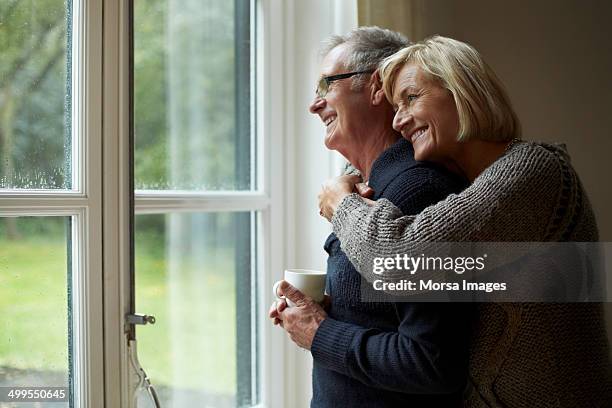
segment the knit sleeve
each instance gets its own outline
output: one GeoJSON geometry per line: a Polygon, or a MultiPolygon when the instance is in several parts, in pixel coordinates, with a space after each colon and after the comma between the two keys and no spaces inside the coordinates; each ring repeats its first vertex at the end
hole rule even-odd
{"type": "Polygon", "coordinates": [[[514,148],[512,152],[499,159],[487,169],[467,188],[459,194],[452,194],[442,201],[426,208],[416,216],[404,216],[401,211],[386,199],[378,200],[373,206],[369,206],[356,194],[349,195],[342,200],[332,219],[333,229],[340,240],[342,248],[358,271],[370,282],[380,277],[372,273],[374,257],[392,257],[398,254],[421,253],[424,243],[439,242],[529,241],[546,241],[551,217],[559,210],[556,205],[563,186],[562,170],[557,155],[540,145],[525,144],[514,148]]]}
{"type": "Polygon", "coordinates": [[[311,349],[311,353],[318,363],[329,369],[354,378],[367,385],[398,392],[418,394],[449,394],[458,391],[464,386],[466,379],[467,354],[472,304],[428,304],[400,303],[397,307],[401,322],[397,331],[388,332],[370,328],[365,328],[330,318],[324,320],[317,331],[311,349]]]}

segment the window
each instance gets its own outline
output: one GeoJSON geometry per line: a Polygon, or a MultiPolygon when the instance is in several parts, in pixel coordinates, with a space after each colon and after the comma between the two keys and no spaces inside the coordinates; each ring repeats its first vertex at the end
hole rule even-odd
{"type": "Polygon", "coordinates": [[[0,312],[3,316],[0,331],[0,386],[26,386],[69,387],[70,377],[71,324],[69,294],[71,288],[69,260],[70,248],[69,244],[71,218],[63,216],[35,217],[22,216],[17,218],[0,218],[0,312]]]}
{"type": "Polygon", "coordinates": [[[0,3],[2,24],[0,31],[0,47],[2,51],[2,63],[0,67],[0,142],[1,148],[0,189],[70,189],[72,185],[71,170],[71,97],[70,93],[71,69],[70,51],[71,33],[70,7],[62,0],[55,0],[37,4],[33,2],[12,2],[4,1],[0,3]]]}
{"type": "Polygon", "coordinates": [[[156,316],[156,325],[139,327],[136,332],[139,360],[155,387],[162,405],[176,407],[211,406],[219,407],[250,406],[258,402],[257,318],[258,244],[257,234],[261,221],[261,210],[268,208],[256,172],[258,150],[254,110],[254,3],[247,1],[208,0],[204,1],[136,0],[134,12],[134,182],[136,190],[135,245],[135,291],[136,311],[156,316]]]}
{"type": "Polygon", "coordinates": [[[273,31],[263,29],[261,16],[279,18],[279,8],[267,0],[132,0],[76,0],[0,1],[0,222],[0,386],[56,386],[68,388],[67,400],[56,406],[98,408],[106,406],[136,407],[140,375],[136,355],[136,339],[141,363],[166,406],[281,406],[280,398],[264,380],[282,368],[281,333],[272,334],[263,312],[270,298],[271,271],[281,271],[283,238],[281,189],[283,176],[279,160],[282,143],[280,123],[258,109],[282,93],[281,87],[264,87],[278,72],[280,53],[270,57],[273,31]],[[157,316],[156,325],[133,327],[125,317],[134,311],[157,316]],[[264,62],[270,69],[264,76],[264,62]]]}
{"type": "Polygon", "coordinates": [[[66,397],[58,406],[75,407],[96,406],[103,392],[101,359],[92,340],[102,336],[101,271],[99,236],[100,232],[100,143],[94,121],[86,119],[86,107],[91,106],[94,87],[85,83],[96,78],[87,71],[87,51],[95,49],[88,44],[95,35],[95,26],[84,28],[87,12],[78,1],[50,0],[44,2],[26,1],[0,1],[0,118],[0,313],[2,317],[0,332],[0,387],[63,387],[66,397]]]}

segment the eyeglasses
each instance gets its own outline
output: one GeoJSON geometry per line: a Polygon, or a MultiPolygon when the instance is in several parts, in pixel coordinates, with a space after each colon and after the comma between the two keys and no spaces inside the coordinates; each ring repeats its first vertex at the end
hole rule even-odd
{"type": "Polygon", "coordinates": [[[319,81],[317,87],[315,91],[317,96],[323,98],[328,94],[330,84],[335,81],[348,78],[360,74],[366,74],[366,73],[370,74],[374,72],[373,70],[368,70],[364,71],[359,71],[341,74],[322,77],[319,81]]]}

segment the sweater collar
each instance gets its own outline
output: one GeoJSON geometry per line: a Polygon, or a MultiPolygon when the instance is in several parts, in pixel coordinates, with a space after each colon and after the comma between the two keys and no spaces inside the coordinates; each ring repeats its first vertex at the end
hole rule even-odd
{"type": "Polygon", "coordinates": [[[417,164],[414,158],[414,153],[412,145],[408,140],[401,138],[395,143],[381,154],[374,162],[372,166],[368,185],[375,191],[375,200],[379,197],[388,185],[401,173],[417,164]]]}

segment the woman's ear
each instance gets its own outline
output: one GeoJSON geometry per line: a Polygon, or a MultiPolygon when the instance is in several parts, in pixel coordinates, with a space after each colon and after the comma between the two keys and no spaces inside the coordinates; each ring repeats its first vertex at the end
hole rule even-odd
{"type": "Polygon", "coordinates": [[[386,101],[386,98],[382,87],[382,83],[378,69],[371,76],[370,90],[371,88],[371,101],[372,105],[377,106],[386,101]]]}

